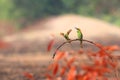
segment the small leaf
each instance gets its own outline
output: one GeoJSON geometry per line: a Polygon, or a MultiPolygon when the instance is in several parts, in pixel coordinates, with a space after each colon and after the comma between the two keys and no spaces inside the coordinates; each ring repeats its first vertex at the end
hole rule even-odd
{"type": "Polygon", "coordinates": [[[53,38],[49,43],[47,49],[47,51],[50,51],[53,45],[55,40],[53,38]]]}
{"type": "Polygon", "coordinates": [[[67,64],[68,67],[72,66],[72,65],[76,58],[74,57],[72,57],[67,63],[67,64]]]}
{"type": "Polygon", "coordinates": [[[54,64],[53,75],[56,75],[58,71],[59,68],[59,64],[57,63],[54,64]]]}
{"type": "Polygon", "coordinates": [[[52,80],[52,76],[48,74],[44,75],[47,77],[47,80],[52,80]]]}
{"type": "Polygon", "coordinates": [[[60,76],[63,76],[65,74],[66,68],[67,67],[62,67],[60,74],[60,76]]]}
{"type": "Polygon", "coordinates": [[[53,68],[54,64],[53,62],[52,64],[48,65],[47,70],[51,70],[53,68]]]}
{"type": "Polygon", "coordinates": [[[27,72],[25,72],[24,75],[25,77],[31,80],[35,80],[34,79],[33,75],[27,72]]]}
{"type": "Polygon", "coordinates": [[[76,67],[75,66],[71,66],[71,67],[68,73],[67,80],[75,80],[76,76],[76,67]]]}
{"type": "Polygon", "coordinates": [[[82,65],[81,68],[86,71],[92,71],[93,70],[92,66],[84,65],[82,65]]]}
{"type": "Polygon", "coordinates": [[[116,45],[112,45],[114,46],[110,46],[104,47],[105,49],[111,51],[120,50],[120,47],[116,45]]]}
{"type": "Polygon", "coordinates": [[[112,70],[108,68],[102,68],[102,72],[104,73],[109,72],[113,71],[112,70]]]}
{"type": "Polygon", "coordinates": [[[83,75],[77,74],[76,76],[77,80],[83,80],[83,75]]]}
{"type": "Polygon", "coordinates": [[[57,53],[54,59],[55,61],[59,61],[61,59],[65,56],[65,52],[63,52],[57,51],[57,53]]]}
{"type": "Polygon", "coordinates": [[[103,46],[101,44],[97,43],[94,44],[101,49],[103,49],[103,46]]]}
{"type": "Polygon", "coordinates": [[[116,68],[118,63],[116,62],[109,62],[110,65],[114,68],[116,68]]]}

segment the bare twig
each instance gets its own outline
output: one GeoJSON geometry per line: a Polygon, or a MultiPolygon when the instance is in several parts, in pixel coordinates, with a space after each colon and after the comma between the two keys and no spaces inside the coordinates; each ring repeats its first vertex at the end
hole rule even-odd
{"type": "MultiPolygon", "coordinates": [[[[61,47],[67,43],[70,43],[74,41],[79,41],[79,39],[74,39],[64,42],[56,48],[55,53],[54,51],[53,58],[54,58],[57,52],[61,47]]],[[[99,45],[97,45],[97,43],[87,40],[83,39],[82,41],[90,43],[94,45],[99,48],[101,48],[101,46],[99,45]]]]}

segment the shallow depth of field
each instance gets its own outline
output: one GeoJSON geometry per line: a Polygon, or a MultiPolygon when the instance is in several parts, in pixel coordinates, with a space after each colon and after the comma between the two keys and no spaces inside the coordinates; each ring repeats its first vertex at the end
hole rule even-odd
{"type": "Polygon", "coordinates": [[[93,1],[85,0],[42,0],[44,1],[38,0],[1,0],[0,3],[0,80],[120,80],[120,62],[119,64],[120,56],[120,9],[119,0],[114,0],[108,3],[108,0],[91,0],[93,1]],[[80,46],[80,41],[78,40],[77,33],[75,27],[80,28],[83,34],[83,38],[82,49],[80,46]],[[72,30],[69,35],[71,43],[67,42],[67,41],[60,33],[66,33],[71,29],[72,30]],[[54,54],[56,54],[54,58],[53,57],[54,54]]]}

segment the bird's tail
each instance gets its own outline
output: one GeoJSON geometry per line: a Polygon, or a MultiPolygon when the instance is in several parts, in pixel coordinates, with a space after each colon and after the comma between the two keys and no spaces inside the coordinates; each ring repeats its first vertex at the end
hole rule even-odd
{"type": "Polygon", "coordinates": [[[80,47],[83,48],[82,40],[80,40],[80,47]]]}

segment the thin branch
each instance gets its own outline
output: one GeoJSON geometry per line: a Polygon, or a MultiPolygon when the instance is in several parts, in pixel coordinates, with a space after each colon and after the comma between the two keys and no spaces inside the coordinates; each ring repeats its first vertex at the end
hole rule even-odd
{"type": "Polygon", "coordinates": [[[53,59],[55,57],[56,53],[59,49],[60,48],[67,43],[69,42],[63,42],[62,44],[57,47],[53,55],[53,59]]]}
{"type": "MultiPolygon", "coordinates": [[[[57,52],[61,47],[67,43],[70,43],[74,41],[79,41],[79,39],[74,39],[67,41],[62,43],[62,44],[57,47],[53,55],[53,60],[57,52]]],[[[82,41],[90,43],[94,45],[99,48],[101,48],[101,46],[96,43],[93,42],[88,40],[83,39],[82,41]]]]}

